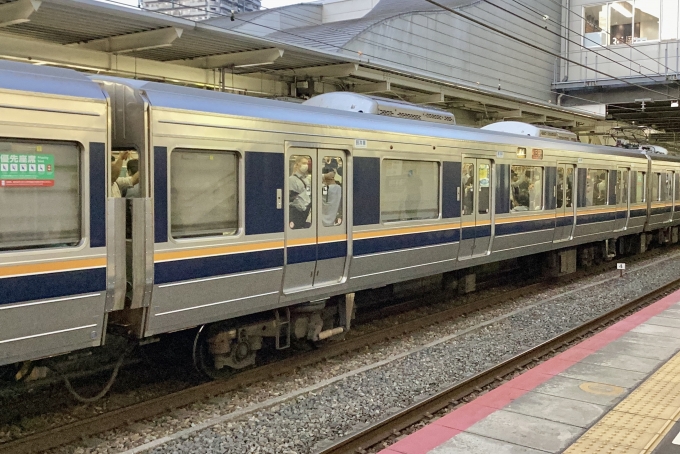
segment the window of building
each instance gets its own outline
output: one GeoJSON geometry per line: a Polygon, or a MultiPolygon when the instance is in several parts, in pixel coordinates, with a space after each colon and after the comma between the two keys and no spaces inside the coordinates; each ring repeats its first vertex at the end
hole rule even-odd
{"type": "Polygon", "coordinates": [[[382,222],[386,222],[425,219],[436,219],[439,215],[439,162],[386,159],[382,163],[381,206],[381,216],[382,222]]]}
{"type": "Polygon", "coordinates": [[[661,0],[661,34],[660,38],[663,40],[674,40],[678,38],[678,32],[679,10],[680,2],[677,0],[661,0]]]}
{"type": "Polygon", "coordinates": [[[606,205],[608,201],[608,171],[603,169],[588,169],[586,184],[586,206],[593,206],[606,205]]]}
{"type": "Polygon", "coordinates": [[[174,238],[180,238],[221,235],[234,235],[238,229],[238,157],[236,153],[230,152],[177,149],[171,153],[170,185],[171,189],[170,202],[171,233],[174,238]]]}
{"type": "MultiPolygon", "coordinates": [[[[659,40],[661,9],[661,0],[636,0],[632,1],[619,1],[584,7],[584,46],[591,47],[626,44],[632,44],[642,42],[659,40]]],[[[676,22],[675,27],[677,30],[677,0],[675,0],[676,22]]],[[[674,26],[668,24],[669,30],[674,26]]]]}
{"type": "Polygon", "coordinates": [[[511,168],[511,184],[510,199],[511,211],[515,212],[524,211],[535,211],[542,210],[543,206],[543,167],[537,167],[513,165],[511,168]]]}
{"type": "Polygon", "coordinates": [[[0,210],[2,218],[0,225],[0,250],[13,250],[22,249],[77,246],[82,238],[81,224],[80,146],[73,143],[62,143],[12,140],[0,139],[0,210]]]}

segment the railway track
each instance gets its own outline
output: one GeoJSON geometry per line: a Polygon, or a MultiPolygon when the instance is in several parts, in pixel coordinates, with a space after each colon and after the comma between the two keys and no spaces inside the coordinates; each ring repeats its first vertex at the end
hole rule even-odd
{"type": "Polygon", "coordinates": [[[227,380],[213,381],[112,411],[18,439],[0,445],[0,454],[17,454],[32,453],[50,449],[145,419],[151,418],[161,414],[253,384],[263,379],[290,373],[299,368],[313,364],[357,350],[384,341],[493,306],[502,302],[527,296],[546,289],[545,280],[527,286],[474,301],[463,305],[411,320],[396,326],[392,326],[332,344],[326,345],[322,348],[301,354],[283,361],[276,362],[237,374],[227,380]]]}
{"type": "Polygon", "coordinates": [[[656,301],[667,294],[680,288],[680,278],[587,322],[486,370],[453,385],[395,414],[385,418],[337,441],[332,445],[317,452],[319,454],[361,453],[397,435],[424,420],[432,419],[434,414],[447,409],[452,410],[463,403],[469,401],[487,389],[492,389],[502,384],[514,374],[551,357],[561,349],[593,334],[619,320],[656,301]]]}
{"type": "MultiPolygon", "coordinates": [[[[465,304],[394,325],[339,342],[326,345],[322,348],[294,356],[283,361],[275,362],[237,374],[227,380],[213,381],[114,410],[1,444],[0,454],[14,454],[38,452],[54,448],[110,430],[122,427],[138,421],[155,417],[164,413],[251,385],[262,380],[290,373],[298,369],[369,346],[491,307],[500,303],[534,294],[547,289],[546,284],[564,285],[587,276],[613,269],[614,263],[608,263],[556,280],[542,280],[523,287],[476,300],[465,304]]],[[[375,313],[383,316],[412,309],[421,305],[445,301],[451,294],[442,293],[416,298],[375,313]]],[[[652,258],[667,249],[627,258],[628,263],[652,258]]],[[[504,374],[496,371],[495,378],[504,374]]],[[[341,450],[328,452],[348,452],[341,450]]]]}

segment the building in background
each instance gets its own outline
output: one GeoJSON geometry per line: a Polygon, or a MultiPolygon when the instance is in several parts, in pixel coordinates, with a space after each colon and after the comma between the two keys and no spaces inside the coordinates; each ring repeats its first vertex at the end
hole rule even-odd
{"type": "Polygon", "coordinates": [[[196,21],[201,21],[216,17],[225,16],[230,16],[232,11],[237,12],[247,12],[258,11],[261,7],[261,0],[176,0],[172,1],[164,0],[140,0],[140,7],[148,10],[196,21]]]}

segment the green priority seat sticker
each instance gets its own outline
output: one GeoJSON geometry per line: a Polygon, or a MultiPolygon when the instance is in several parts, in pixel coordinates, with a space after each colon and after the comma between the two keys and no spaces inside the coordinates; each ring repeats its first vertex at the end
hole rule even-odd
{"type": "Polygon", "coordinates": [[[0,187],[50,187],[54,186],[54,155],[48,154],[8,154],[4,153],[0,155],[0,187]]]}

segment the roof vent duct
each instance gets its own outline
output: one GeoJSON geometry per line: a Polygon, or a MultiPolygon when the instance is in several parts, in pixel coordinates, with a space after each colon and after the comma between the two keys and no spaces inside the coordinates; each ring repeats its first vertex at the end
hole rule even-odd
{"type": "Polygon", "coordinates": [[[402,118],[453,125],[456,125],[455,116],[450,112],[440,109],[418,105],[402,101],[348,92],[331,92],[316,96],[304,102],[304,105],[378,115],[397,118],[402,118]]]}
{"type": "Polygon", "coordinates": [[[538,126],[527,123],[514,121],[505,121],[503,122],[496,122],[483,127],[481,129],[522,135],[526,135],[534,137],[563,140],[575,142],[579,142],[577,134],[570,131],[558,128],[545,126],[538,126]]]}

